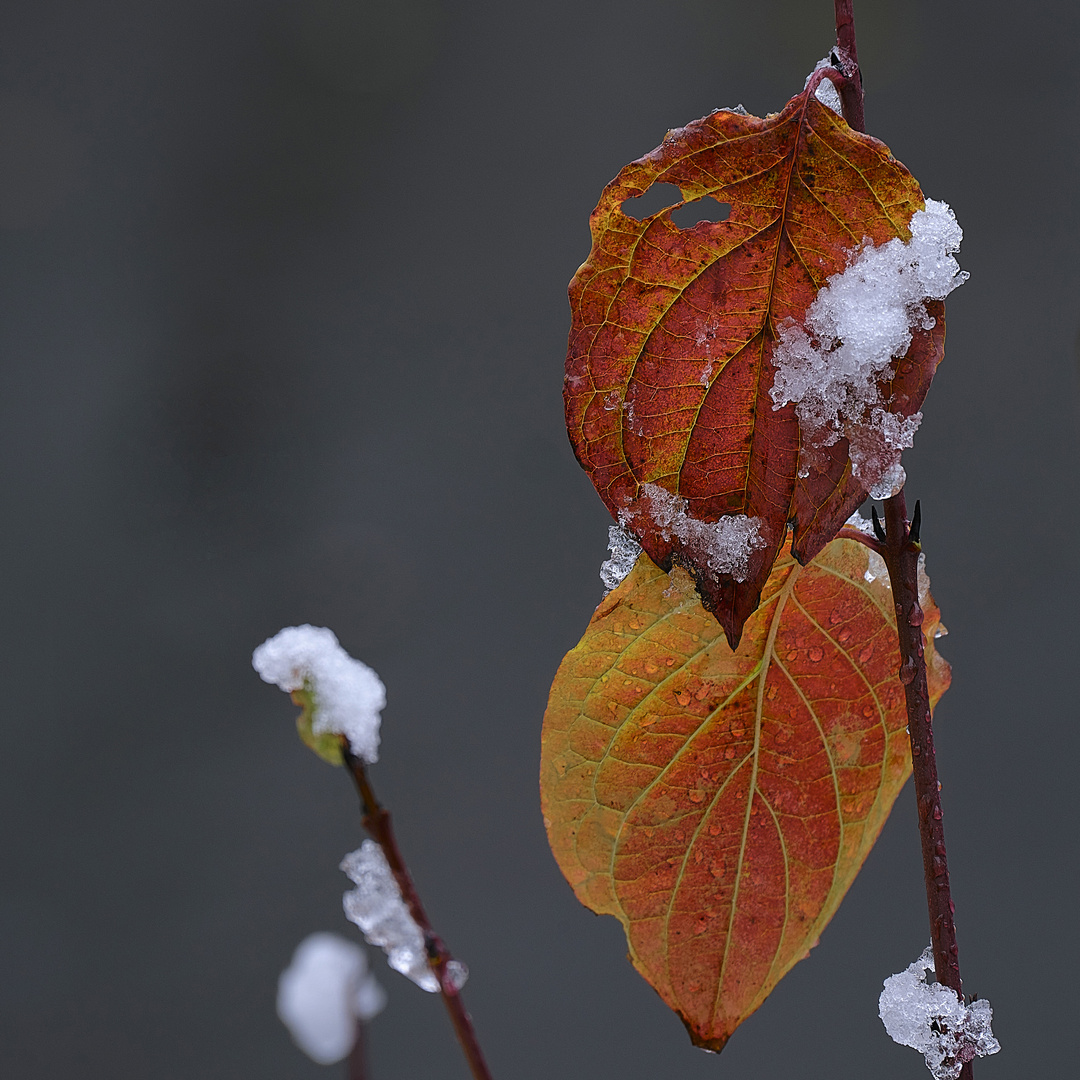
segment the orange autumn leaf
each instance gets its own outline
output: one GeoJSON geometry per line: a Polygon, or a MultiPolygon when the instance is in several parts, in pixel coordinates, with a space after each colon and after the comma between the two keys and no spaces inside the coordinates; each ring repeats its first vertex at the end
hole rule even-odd
{"type": "MultiPolygon", "coordinates": [[[[545,824],[556,861],[584,905],[622,921],[635,967],[682,1018],[696,1044],[718,1051],[741,1022],[758,1008],[785,973],[813,947],[858,872],[912,768],[902,685],[897,678],[895,616],[886,576],[873,576],[870,551],[855,539],[836,538],[805,568],[782,550],[737,650],[732,651],[717,621],[703,608],[689,577],[678,567],[669,577],[643,553],[629,576],[600,603],[580,644],[565,657],[552,686],[543,732],[541,794],[545,824]]],[[[931,701],[935,704],[949,684],[950,668],[933,647],[941,615],[929,594],[923,601],[931,701]]]]}
{"type": "MultiPolygon", "coordinates": [[[[779,113],[763,119],[724,109],[667,134],[659,148],[625,167],[604,191],[591,217],[592,251],[569,285],[572,314],[564,394],[568,432],[576,454],[613,516],[628,526],[653,560],[667,570],[678,561],[693,574],[703,600],[736,645],[791,524],[797,561],[812,560],[868,495],[867,485],[853,474],[847,437],[799,458],[808,441],[791,402],[774,409],[772,358],[781,328],[800,323],[828,277],[843,272],[859,245],[910,240],[909,222],[925,202],[918,183],[882,142],[853,130],[814,95],[819,75],[779,113]],[[731,514],[733,522],[758,522],[745,565],[734,571],[709,559],[706,531],[696,523],[715,524],[731,514]],[[676,185],[684,200],[638,221],[624,205],[656,184],[676,185]],[[671,214],[689,203],[730,205],[728,218],[679,228],[671,214]],[[676,535],[657,517],[656,496],[666,501],[660,518],[682,508],[695,521],[696,536],[676,535]]],[[[930,299],[906,355],[881,374],[877,386],[884,410],[902,421],[918,412],[944,350],[944,304],[930,299]]]]}

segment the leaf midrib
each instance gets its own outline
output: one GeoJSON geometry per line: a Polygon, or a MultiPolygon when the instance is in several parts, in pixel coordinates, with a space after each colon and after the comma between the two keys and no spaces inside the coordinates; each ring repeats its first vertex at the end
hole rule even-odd
{"type": "MultiPolygon", "coordinates": [[[[731,902],[724,951],[717,980],[717,986],[711,1018],[714,1022],[719,1008],[725,972],[731,949],[732,931],[743,874],[743,865],[760,758],[760,744],[765,687],[768,673],[774,654],[776,638],[779,631],[783,611],[803,568],[794,562],[792,568],[778,596],[762,658],[755,709],[755,723],[752,773],[745,813],[734,887],[731,902]]],[[[785,909],[789,899],[785,893],[785,909]]]]}

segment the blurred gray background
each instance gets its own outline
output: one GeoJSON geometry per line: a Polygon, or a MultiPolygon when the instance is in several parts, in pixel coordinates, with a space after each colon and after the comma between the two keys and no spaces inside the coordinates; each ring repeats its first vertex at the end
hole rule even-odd
{"type": "MultiPolygon", "coordinates": [[[[303,1058],[273,1014],[276,978],[300,938],[316,928],[355,933],[341,915],[339,859],[363,838],[349,781],[299,745],[291,703],[250,670],[250,650],[284,624],[327,624],[388,683],[381,763],[373,770],[436,926],[473,971],[465,994],[497,1080],[846,1080],[926,1077],[919,1055],[890,1043],[875,1014],[881,979],[911,963],[928,940],[913,796],[907,787],[876,849],[821,943],[715,1058],[691,1047],[678,1021],[628,965],[620,927],[579,907],[548,854],[536,793],[539,730],[549,682],[599,601],[608,516],[570,454],[559,396],[568,319],[565,284],[589,250],[587,218],[605,182],[674,127],[736,101],[759,115],[781,108],[833,41],[829,0],[534,0],[97,0],[8,0],[0,5],[0,305],[4,718],[0,747],[0,1074],[13,1080],[195,1080],[342,1077],[303,1058]]],[[[1060,0],[1025,7],[993,0],[856,0],[869,127],[960,220],[970,282],[949,300],[949,342],[908,467],[955,675],[936,724],[966,989],[991,998],[1003,1052],[976,1070],[986,1080],[1067,1075],[1075,1065],[1078,864],[1076,656],[1078,177],[1080,7],[1060,0]]],[[[466,1075],[441,1006],[373,958],[391,1001],[370,1030],[373,1080],[462,1080],[466,1075]]]]}

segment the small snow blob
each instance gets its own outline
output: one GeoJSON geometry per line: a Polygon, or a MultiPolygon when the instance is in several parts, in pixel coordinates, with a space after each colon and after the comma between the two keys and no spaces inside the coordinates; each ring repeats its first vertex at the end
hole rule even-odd
{"type": "Polygon", "coordinates": [[[988,1001],[977,1000],[966,1006],[952,989],[926,978],[935,971],[931,947],[927,947],[917,961],[902,972],[886,979],[879,1000],[879,1015],[890,1037],[896,1042],[920,1050],[935,1080],[956,1080],[965,1062],[999,1052],[1000,1045],[991,1030],[992,1010],[988,1001]]]}
{"type": "Polygon", "coordinates": [[[359,946],[332,933],[314,933],[305,938],[297,948],[289,966],[279,977],[277,1012],[298,1046],[318,1064],[332,1064],[346,1057],[354,1046],[357,1021],[368,1021],[383,1010],[386,1002],[386,993],[368,970],[365,953],[359,946]]]}
{"type": "MultiPolygon", "coordinates": [[[[380,845],[371,839],[364,841],[361,847],[344,858],[340,867],[357,887],[344,895],[343,904],[346,916],[360,928],[369,944],[383,948],[387,955],[389,966],[403,974],[426,991],[434,993],[440,990],[439,982],[429,965],[422,931],[409,912],[380,845]]],[[[457,989],[463,986],[468,976],[466,965],[452,960],[446,967],[457,989]]]]}
{"type": "Polygon", "coordinates": [[[380,714],[386,702],[385,688],[375,671],[346,653],[331,630],[306,624],[284,629],[258,647],[252,657],[253,666],[262,679],[288,692],[309,688],[314,702],[312,730],[315,735],[335,733],[347,736],[352,753],[368,763],[375,763],[378,757],[380,714]]]}

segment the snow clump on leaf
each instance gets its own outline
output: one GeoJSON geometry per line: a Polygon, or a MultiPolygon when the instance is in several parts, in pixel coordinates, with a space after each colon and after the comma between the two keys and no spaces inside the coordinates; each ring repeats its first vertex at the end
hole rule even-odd
{"type": "Polygon", "coordinates": [[[999,1052],[1000,1045],[991,1030],[992,1010],[988,1000],[977,1000],[966,1006],[951,988],[927,980],[927,975],[935,972],[932,950],[929,946],[905,971],[887,978],[879,1000],[879,1015],[889,1035],[895,1042],[920,1050],[935,1080],[956,1080],[966,1062],[999,1052]]]}
{"type": "Polygon", "coordinates": [[[381,712],[386,702],[385,686],[369,666],[349,656],[330,629],[305,624],[284,629],[258,647],[252,657],[253,666],[262,679],[288,692],[310,691],[313,704],[311,729],[315,736],[331,734],[344,735],[348,740],[352,753],[369,764],[377,761],[381,712]]]}
{"type": "Polygon", "coordinates": [[[805,327],[790,321],[779,327],[779,338],[772,359],[776,373],[770,393],[774,410],[793,402],[804,440],[798,471],[805,477],[816,460],[815,451],[848,438],[853,472],[874,498],[887,499],[903,486],[905,476],[900,460],[902,449],[910,447],[923,415],[918,411],[907,418],[891,412],[878,384],[895,374],[891,363],[908,353],[914,329],[930,330],[935,324],[924,307],[928,299],[942,300],[968,278],[952,255],[959,249],[963,234],[950,207],[945,202],[926,200],[925,209],[914,213],[910,223],[911,238],[906,244],[897,237],[881,245],[863,244],[843,273],[832,275],[806,311],[805,327]]]}
{"type": "MultiPolygon", "coordinates": [[[[360,928],[369,944],[380,947],[387,953],[389,966],[407,977],[427,992],[439,992],[439,982],[429,965],[423,933],[409,912],[380,845],[369,839],[342,860],[340,868],[357,887],[344,895],[343,904],[346,916],[360,928]]],[[[452,981],[459,990],[469,976],[465,964],[451,960],[447,966],[452,981]]]]}
{"type": "Polygon", "coordinates": [[[280,975],[276,1011],[300,1049],[319,1064],[332,1064],[346,1057],[355,1043],[358,1021],[368,1021],[385,1008],[386,993],[368,969],[365,953],[359,946],[332,933],[314,933],[305,938],[296,949],[289,967],[280,975]]]}
{"type": "Polygon", "coordinates": [[[641,489],[648,501],[649,513],[662,538],[669,539],[674,536],[699,553],[709,570],[718,574],[729,574],[738,582],[745,581],[749,571],[749,558],[753,552],[767,546],[767,540],[760,534],[761,519],[743,514],[727,514],[714,522],[705,522],[690,516],[687,511],[688,501],[657,484],[645,483],[641,489]]]}

